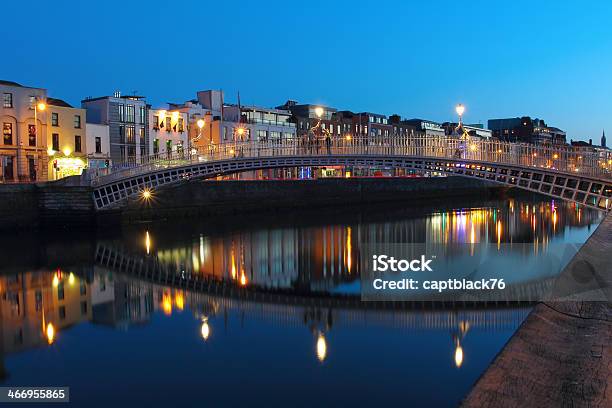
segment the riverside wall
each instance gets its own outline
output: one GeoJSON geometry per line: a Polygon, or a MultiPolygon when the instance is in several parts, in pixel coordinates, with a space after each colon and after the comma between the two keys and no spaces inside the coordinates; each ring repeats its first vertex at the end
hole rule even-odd
{"type": "Polygon", "coordinates": [[[175,185],[155,191],[150,203],[137,198],[130,199],[122,208],[95,212],[91,187],[86,187],[57,182],[34,184],[0,184],[0,230],[13,230],[62,227],[67,228],[104,228],[112,225],[160,219],[214,216],[218,215],[342,205],[354,205],[398,201],[432,203],[436,201],[443,202],[451,197],[490,198],[506,190],[507,188],[483,181],[457,177],[439,178],[360,178],[344,179],[201,181],[175,185]]]}
{"type": "Polygon", "coordinates": [[[558,280],[561,295],[567,279],[593,285],[585,285],[587,298],[599,301],[583,301],[561,300],[538,304],[481,377],[463,402],[464,407],[612,407],[612,265],[609,260],[612,249],[612,215],[608,215],[561,273],[558,280]]]}
{"type": "Polygon", "coordinates": [[[310,209],[327,206],[361,205],[388,202],[432,203],[462,196],[472,199],[489,198],[506,190],[506,188],[489,182],[457,177],[443,178],[368,178],[301,180],[250,180],[193,182],[160,190],[154,196],[150,204],[138,199],[131,200],[125,208],[101,216],[120,214],[123,223],[127,223],[164,218],[187,218],[197,216],[212,216],[228,214],[242,214],[254,212],[273,212],[286,209],[310,209]]]}

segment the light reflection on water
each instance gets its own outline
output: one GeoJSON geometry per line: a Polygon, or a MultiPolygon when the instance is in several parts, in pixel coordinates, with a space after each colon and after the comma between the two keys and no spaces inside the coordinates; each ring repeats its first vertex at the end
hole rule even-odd
{"type": "MultiPolygon", "coordinates": [[[[127,251],[135,256],[149,252],[156,261],[184,274],[204,276],[235,282],[241,286],[252,285],[271,288],[306,288],[310,290],[337,291],[338,284],[354,282],[359,279],[359,262],[360,248],[371,243],[381,244],[412,243],[443,244],[451,248],[460,244],[470,244],[473,256],[475,246],[501,249],[501,245],[527,243],[533,246],[533,256],[554,243],[583,243],[592,231],[591,226],[602,220],[599,212],[552,201],[524,202],[511,199],[497,207],[458,209],[434,213],[424,217],[354,224],[339,222],[333,224],[293,228],[268,228],[246,231],[236,231],[220,235],[199,235],[176,241],[166,241],[162,230],[157,245],[152,245],[150,237],[157,234],[148,228],[131,232],[130,243],[139,242],[138,234],[142,234],[144,247],[133,246],[127,251]]],[[[124,252],[125,246],[121,241],[119,250],[109,241],[97,249],[124,252]]]]}
{"type": "MultiPolygon", "coordinates": [[[[211,388],[206,400],[214,406],[244,404],[244,395],[249,395],[250,402],[265,400],[285,404],[309,406],[322,401],[361,404],[368,402],[406,402],[406,394],[392,392],[398,388],[408,389],[413,405],[456,405],[531,309],[495,305],[484,308],[372,308],[344,295],[354,292],[350,285],[358,284],[360,247],[370,242],[408,243],[412,242],[487,245],[497,248],[504,243],[528,243],[537,248],[551,242],[584,242],[601,218],[600,213],[555,202],[511,200],[480,207],[443,210],[424,215],[396,212],[373,218],[356,214],[311,222],[247,228],[240,226],[220,230],[152,225],[130,228],[117,237],[95,239],[88,243],[91,259],[47,261],[43,265],[5,272],[0,278],[0,293],[3,385],[71,385],[71,400],[89,406],[123,402],[176,405],[200,398],[202,383],[211,388]],[[179,288],[168,283],[177,278],[208,277],[219,284],[204,288],[179,288]],[[99,384],[115,391],[101,395],[99,384]],[[181,401],[168,395],[180,389],[181,401]],[[161,269],[152,275],[151,260],[161,269]],[[233,392],[238,383],[244,388],[241,394],[233,392]],[[162,270],[171,280],[160,282],[162,270]],[[96,394],[96,402],[87,398],[96,394]]],[[[72,250],[72,246],[58,247],[57,252],[72,250]]]]}

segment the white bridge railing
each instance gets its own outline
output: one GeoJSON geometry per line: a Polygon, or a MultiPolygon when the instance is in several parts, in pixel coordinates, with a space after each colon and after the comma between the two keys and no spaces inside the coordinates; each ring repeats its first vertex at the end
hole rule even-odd
{"type": "Polygon", "coordinates": [[[353,156],[357,155],[386,157],[399,156],[422,158],[438,158],[485,162],[498,164],[551,170],[555,172],[608,180],[612,179],[612,152],[587,148],[582,151],[576,151],[567,146],[544,146],[472,139],[468,141],[453,137],[404,136],[406,137],[372,138],[293,139],[277,141],[258,141],[230,142],[199,147],[177,152],[161,153],[144,157],[138,162],[122,164],[120,168],[106,175],[94,175],[91,180],[94,186],[103,185],[119,180],[166,169],[201,163],[246,158],[265,158],[307,156],[353,156]]]}

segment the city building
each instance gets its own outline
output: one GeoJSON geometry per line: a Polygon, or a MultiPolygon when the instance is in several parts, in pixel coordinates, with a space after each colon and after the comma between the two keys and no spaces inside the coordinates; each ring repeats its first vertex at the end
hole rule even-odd
{"type": "Polygon", "coordinates": [[[296,126],[296,137],[301,140],[306,140],[309,136],[311,128],[315,127],[320,119],[321,123],[321,128],[329,131],[332,137],[338,134],[336,124],[335,116],[338,111],[334,108],[321,105],[307,104],[298,104],[296,101],[290,100],[283,105],[276,107],[276,109],[291,112],[291,120],[296,126]],[[316,115],[320,108],[320,116],[316,115]]]}
{"type": "Polygon", "coordinates": [[[47,180],[47,141],[46,126],[48,114],[46,110],[47,91],[42,88],[27,87],[11,81],[0,80],[0,124],[2,128],[2,137],[0,141],[0,182],[15,182],[38,181],[47,180]]]}
{"type": "Polygon", "coordinates": [[[496,119],[492,119],[488,121],[488,128],[491,129],[493,137],[503,141],[514,142],[519,142],[537,144],[566,144],[566,132],[558,128],[549,126],[542,120],[537,118],[533,119],[527,115],[523,117],[496,119]]]}
{"type": "Polygon", "coordinates": [[[48,117],[47,128],[48,180],[54,180],[73,175],[80,175],[87,164],[86,133],[86,111],[81,108],[75,108],[63,100],[49,97],[46,102],[47,106],[46,111],[48,117]]]}
{"type": "MultiPolygon", "coordinates": [[[[196,99],[190,100],[182,104],[170,103],[168,108],[172,111],[177,111],[186,115],[187,138],[190,146],[206,151],[209,145],[213,144],[217,144],[228,141],[228,130],[225,130],[225,141],[223,138],[223,129],[222,122],[233,122],[227,120],[224,116],[223,90],[207,90],[205,91],[198,91],[196,99]]],[[[238,124],[226,123],[225,126],[229,128],[238,127],[238,124]]]]}
{"type": "Polygon", "coordinates": [[[148,148],[149,154],[156,154],[169,155],[173,153],[185,152],[189,145],[189,139],[187,126],[189,114],[178,110],[156,109],[149,109],[149,138],[150,142],[148,148]]]}
{"type": "Polygon", "coordinates": [[[358,118],[355,113],[347,110],[339,111],[332,115],[332,121],[336,127],[335,132],[336,135],[341,136],[345,138],[351,139],[360,134],[359,133],[358,118]]]}
{"type": "Polygon", "coordinates": [[[421,133],[425,136],[431,136],[436,137],[445,136],[445,131],[443,127],[439,123],[427,120],[419,119],[410,119],[403,121],[405,124],[413,126],[415,128],[415,132],[421,133]]]}
{"type": "Polygon", "coordinates": [[[416,127],[412,124],[411,124],[404,120],[402,120],[400,116],[396,114],[389,116],[389,122],[393,128],[393,134],[396,136],[406,137],[407,136],[415,135],[416,131],[416,127]]]}
{"type": "MultiPolygon", "coordinates": [[[[388,123],[388,119],[385,115],[368,112],[356,113],[355,116],[360,127],[365,126],[369,129],[369,135],[372,141],[380,140],[388,137],[393,134],[393,126],[388,123]]],[[[367,130],[363,133],[368,134],[367,130]]]]}
{"type": "Polygon", "coordinates": [[[112,165],[110,154],[110,144],[109,127],[108,125],[88,123],[86,125],[86,148],[88,169],[95,171],[108,168],[112,165]]]}
{"type": "Polygon", "coordinates": [[[587,165],[591,166],[596,165],[608,169],[612,169],[612,150],[605,146],[605,133],[602,137],[602,143],[600,146],[594,145],[591,138],[588,142],[570,140],[570,151],[580,154],[577,158],[578,161],[594,160],[598,163],[590,162],[583,162],[587,165]]]}
{"type": "Polygon", "coordinates": [[[87,118],[90,123],[108,125],[110,142],[110,156],[115,167],[128,163],[140,162],[141,158],[148,155],[149,138],[148,115],[148,106],[143,96],[129,95],[123,95],[119,92],[115,92],[113,96],[106,96],[84,99],[81,103],[83,108],[87,110],[87,118]]]}
{"type": "MultiPolygon", "coordinates": [[[[261,141],[265,141],[279,144],[283,141],[288,141],[293,140],[296,136],[296,123],[290,122],[291,112],[287,110],[261,107],[255,106],[231,105],[224,106],[224,114],[223,119],[232,123],[232,124],[239,123],[240,128],[244,128],[243,136],[243,140],[261,141]]],[[[232,140],[236,130],[227,126],[222,129],[222,134],[223,140],[232,140]]],[[[239,141],[241,135],[237,135],[239,141]]]]}
{"type": "MultiPolygon", "coordinates": [[[[489,129],[484,128],[484,124],[466,124],[462,123],[462,127],[466,130],[469,135],[473,137],[482,139],[487,140],[491,139],[494,133],[489,129]]],[[[459,123],[453,122],[445,122],[441,124],[447,136],[456,135],[456,131],[459,123]]]]}
{"type": "MultiPolygon", "coordinates": [[[[186,120],[185,125],[187,132],[187,138],[190,146],[195,145],[197,146],[199,140],[204,139],[203,134],[206,130],[206,134],[211,133],[211,124],[215,116],[211,110],[205,108],[199,103],[197,99],[193,99],[181,104],[175,103],[169,103],[169,111],[177,111],[185,115],[186,120]],[[202,124],[202,128],[198,127],[198,123],[202,124]]],[[[220,113],[215,117],[220,118],[220,113]]]]}

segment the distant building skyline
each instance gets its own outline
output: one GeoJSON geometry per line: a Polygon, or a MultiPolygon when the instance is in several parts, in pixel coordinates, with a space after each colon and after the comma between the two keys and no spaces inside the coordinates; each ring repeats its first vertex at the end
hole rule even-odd
{"type": "MultiPolygon", "coordinates": [[[[133,92],[126,93],[119,89],[115,89],[104,94],[104,96],[91,97],[91,94],[78,100],[84,102],[91,99],[97,99],[111,97],[115,94],[119,94],[125,98],[133,96],[144,99],[149,106],[168,106],[171,108],[182,104],[182,102],[178,102],[174,100],[169,100],[160,96],[159,100],[167,100],[164,102],[151,102],[151,98],[148,97],[148,92],[133,92]]],[[[408,113],[393,111],[380,113],[389,117],[397,114],[402,120],[413,121],[423,121],[434,122],[438,124],[451,123],[457,118],[451,114],[448,120],[441,120],[429,117],[419,120],[417,115],[412,115],[408,113]]],[[[13,78],[0,78],[0,80],[16,82],[23,86],[30,88],[38,88],[48,90],[48,88],[41,86],[36,86],[29,84],[24,84],[13,78]]],[[[491,118],[483,118],[472,121],[475,124],[481,124],[492,130],[488,125],[488,122],[498,120],[493,117],[491,118]]],[[[598,136],[587,137],[578,135],[568,135],[573,139],[587,141],[590,139],[598,139],[598,136]]],[[[237,105],[238,100],[234,101],[231,97],[223,100],[223,105],[237,105]]],[[[267,105],[256,102],[256,98],[252,98],[248,100],[255,100],[254,105],[274,109],[275,104],[267,105]]],[[[319,104],[307,102],[302,103],[298,100],[299,105],[326,106],[325,104],[319,104]]],[[[59,92],[49,92],[49,95],[59,96],[63,96],[63,90],[59,92]]],[[[528,115],[515,115],[517,120],[523,117],[528,117],[528,115]]],[[[360,112],[340,107],[342,109],[356,113],[360,112]]],[[[78,101],[74,103],[70,101],[73,106],[80,106],[78,101]]],[[[367,111],[377,112],[374,108],[367,111]]],[[[72,93],[65,90],[66,95],[72,93]]],[[[226,94],[225,90],[221,89],[219,90],[226,94]]],[[[603,128],[603,135],[605,135],[605,128],[603,128]]],[[[289,96],[284,96],[285,100],[289,96]]],[[[60,98],[64,100],[69,98],[60,98]]],[[[296,95],[288,95],[293,97],[296,95]]],[[[194,90],[191,90],[192,95],[194,90]]],[[[189,101],[189,98],[184,99],[189,101]]]]}

